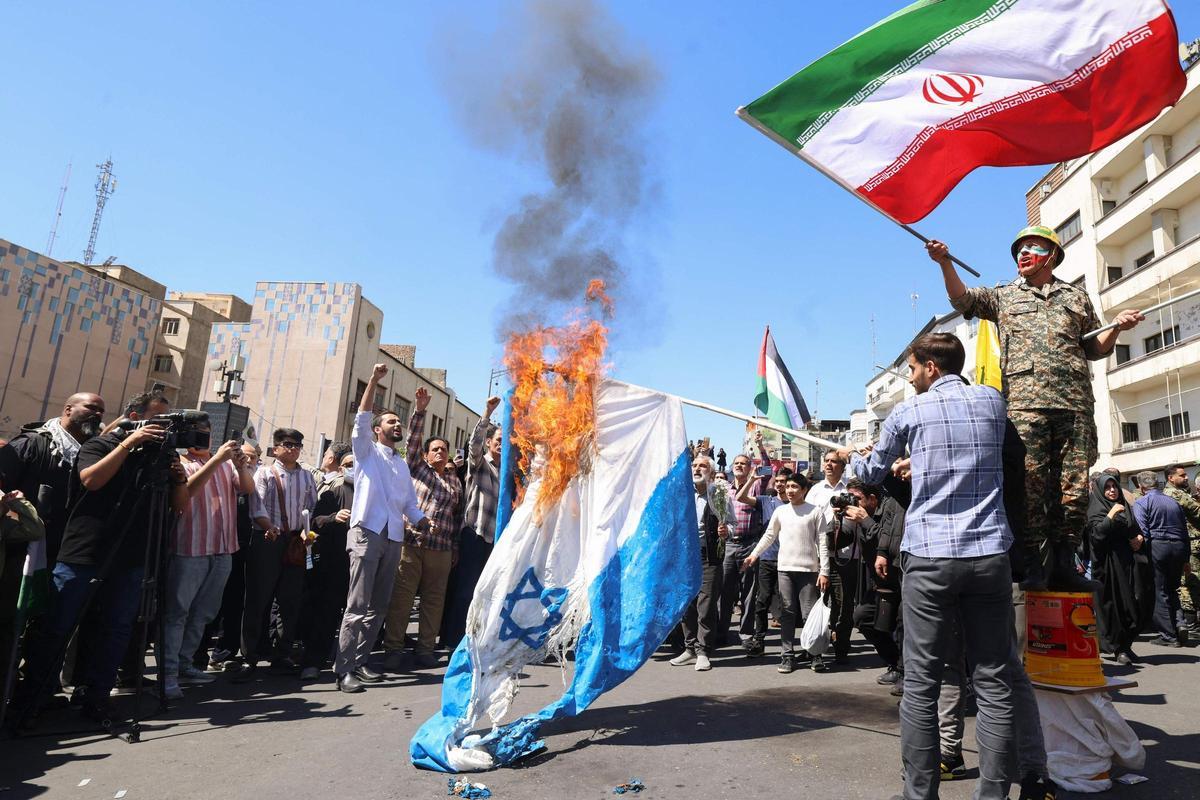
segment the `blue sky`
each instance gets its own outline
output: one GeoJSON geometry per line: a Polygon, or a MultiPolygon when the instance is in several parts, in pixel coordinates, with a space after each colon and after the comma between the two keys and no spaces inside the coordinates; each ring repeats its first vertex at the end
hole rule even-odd
{"type": "MultiPolygon", "coordinates": [[[[0,83],[0,236],[44,252],[66,164],[74,164],[54,257],[78,260],[86,245],[94,203],[95,165],[111,155],[119,185],[105,212],[96,259],[113,256],[175,289],[253,294],[254,280],[355,280],[385,312],[384,341],[417,344],[419,365],[445,367],[464,402],[481,409],[489,371],[501,352],[494,335],[498,307],[509,291],[490,268],[491,238],[522,190],[540,185],[529,166],[480,149],[463,133],[440,78],[438,52],[466,18],[483,25],[513,9],[513,4],[408,4],[366,1],[339,6],[299,0],[290,4],[9,2],[0,14],[5,34],[6,79],[0,83]]],[[[826,4],[765,2],[736,4],[703,1],[684,4],[621,2],[602,4],[633,41],[652,53],[663,76],[654,110],[644,121],[658,197],[628,245],[637,268],[656,271],[656,288],[643,299],[655,322],[624,327],[611,356],[614,376],[750,413],[762,327],[770,323],[780,351],[809,402],[823,417],[843,417],[862,404],[873,361],[870,317],[874,313],[878,360],[893,359],[919,325],[947,309],[938,273],[917,242],[735,118],[733,111],[822,54],[903,5],[899,1],[826,4]]],[[[946,241],[991,284],[1011,275],[1007,244],[1024,219],[1023,196],[1042,168],[976,171],[917,229],[946,241]]],[[[711,435],[728,449],[740,442],[742,424],[689,410],[689,436],[711,435]]],[[[1180,1],[1174,9],[1183,39],[1200,37],[1200,7],[1180,1]]]]}

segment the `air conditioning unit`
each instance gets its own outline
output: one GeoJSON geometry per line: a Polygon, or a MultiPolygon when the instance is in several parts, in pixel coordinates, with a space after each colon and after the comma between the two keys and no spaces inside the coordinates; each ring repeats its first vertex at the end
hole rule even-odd
{"type": "Polygon", "coordinates": [[[1114,187],[1113,181],[1110,179],[1101,179],[1099,186],[1100,196],[1105,199],[1113,199],[1114,187]]]}
{"type": "Polygon", "coordinates": [[[1053,187],[1049,181],[1041,185],[1041,195],[1043,199],[1049,196],[1053,190],[1053,187]]]}

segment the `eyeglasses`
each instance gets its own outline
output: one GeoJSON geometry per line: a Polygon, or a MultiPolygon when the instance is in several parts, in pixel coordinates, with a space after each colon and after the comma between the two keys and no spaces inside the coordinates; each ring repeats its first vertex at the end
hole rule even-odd
{"type": "Polygon", "coordinates": [[[301,443],[290,441],[284,441],[277,445],[277,447],[288,449],[300,449],[303,445],[301,443]]]}

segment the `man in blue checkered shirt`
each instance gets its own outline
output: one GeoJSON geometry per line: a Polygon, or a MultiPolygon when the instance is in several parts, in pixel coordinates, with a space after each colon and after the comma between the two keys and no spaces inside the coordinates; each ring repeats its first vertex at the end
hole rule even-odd
{"type": "Polygon", "coordinates": [[[970,385],[959,375],[966,357],[961,342],[951,334],[933,333],[919,337],[909,349],[908,362],[917,396],[898,405],[884,423],[879,441],[870,455],[851,454],[850,471],[866,483],[879,484],[898,459],[910,449],[913,497],[907,515],[902,547],[905,684],[901,708],[901,745],[906,784],[904,798],[937,798],[939,751],[937,704],[945,654],[957,617],[961,617],[968,663],[973,664],[978,705],[977,732],[981,773],[976,797],[985,800],[1007,798],[1009,786],[1006,767],[1013,744],[1012,670],[1021,668],[1016,648],[1008,550],[1013,541],[1003,503],[1002,453],[1007,408],[1001,394],[991,387],[970,385]]]}

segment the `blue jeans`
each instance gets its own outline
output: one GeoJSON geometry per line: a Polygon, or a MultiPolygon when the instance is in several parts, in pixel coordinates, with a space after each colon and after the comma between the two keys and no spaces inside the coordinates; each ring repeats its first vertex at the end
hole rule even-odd
{"type": "MultiPolygon", "coordinates": [[[[88,661],[84,673],[77,682],[88,687],[88,699],[104,703],[115,683],[117,668],[125,654],[138,610],[143,578],[143,567],[139,566],[126,568],[114,567],[107,579],[103,581],[93,600],[100,624],[89,630],[81,630],[80,635],[88,637],[88,661]]],[[[57,598],[49,640],[57,651],[65,644],[73,626],[82,621],[83,608],[91,582],[100,570],[96,565],[73,565],[60,562],[55,565],[52,576],[57,598]]]]}
{"type": "Polygon", "coordinates": [[[164,617],[165,629],[163,647],[165,672],[169,679],[177,676],[180,664],[189,665],[202,639],[205,626],[214,619],[220,608],[225,584],[231,572],[232,554],[218,554],[209,556],[173,556],[169,564],[165,597],[164,617]]]}

